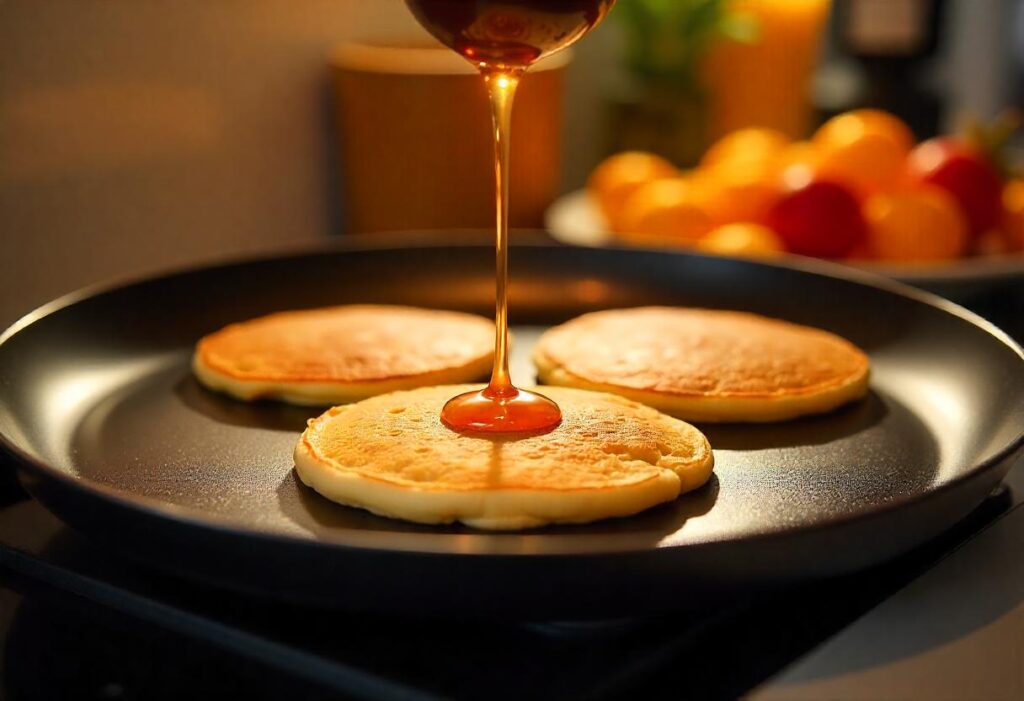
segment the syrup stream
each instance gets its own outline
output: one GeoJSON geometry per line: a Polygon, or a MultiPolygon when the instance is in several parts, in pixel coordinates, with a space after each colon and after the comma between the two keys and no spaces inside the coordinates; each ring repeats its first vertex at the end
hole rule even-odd
{"type": "Polygon", "coordinates": [[[496,310],[495,315],[496,335],[494,364],[488,389],[491,396],[500,397],[515,391],[509,376],[507,312],[509,189],[509,175],[511,112],[516,91],[522,73],[502,72],[493,72],[486,69],[482,71],[490,100],[494,133],[496,198],[496,310]]]}
{"type": "Polygon", "coordinates": [[[512,384],[509,372],[508,347],[508,304],[507,295],[508,265],[509,141],[513,101],[523,70],[496,70],[481,65],[481,71],[489,94],[494,132],[496,197],[496,272],[495,351],[491,379],[486,389],[457,396],[446,403],[441,414],[442,421],[452,430],[470,432],[534,432],[552,429],[560,423],[561,415],[557,405],[549,399],[533,392],[518,389],[512,384]]]}

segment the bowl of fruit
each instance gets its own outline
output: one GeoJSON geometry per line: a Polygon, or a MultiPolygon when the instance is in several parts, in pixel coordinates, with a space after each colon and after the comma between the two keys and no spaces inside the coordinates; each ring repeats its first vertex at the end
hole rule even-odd
{"type": "Polygon", "coordinates": [[[755,257],[808,256],[841,262],[944,293],[960,293],[1024,279],[1024,179],[1010,175],[998,153],[1013,127],[1009,119],[963,136],[941,136],[917,143],[905,123],[886,112],[865,109],[844,113],[824,123],[808,141],[793,141],[772,129],[744,129],[726,135],[707,150],[696,167],[683,171],[657,154],[625,151],[605,159],[591,174],[585,189],[558,199],[547,212],[547,227],[556,239],[578,245],[627,245],[690,249],[710,254],[755,257]]]}

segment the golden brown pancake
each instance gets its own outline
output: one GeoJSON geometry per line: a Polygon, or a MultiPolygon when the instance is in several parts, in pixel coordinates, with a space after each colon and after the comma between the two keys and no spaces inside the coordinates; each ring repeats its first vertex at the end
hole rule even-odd
{"type": "Polygon", "coordinates": [[[439,416],[443,403],[471,386],[441,386],[388,394],[333,409],[311,421],[295,448],[295,468],[302,481],[330,500],[390,517],[428,524],[459,522],[483,529],[520,529],[561,522],[578,523],[633,514],[703,485],[711,474],[713,459],[707,439],[692,426],[619,396],[555,387],[546,393],[561,406],[563,421],[555,430],[538,435],[459,434],[442,425],[439,416]]]}
{"type": "Polygon", "coordinates": [[[486,376],[490,368],[494,342],[494,326],[490,320],[463,313],[396,306],[352,305],[278,313],[228,326],[199,340],[193,360],[194,373],[204,385],[242,399],[275,398],[298,404],[330,404],[348,402],[391,391],[429,385],[471,381],[486,376]]]}
{"type": "Polygon", "coordinates": [[[768,422],[828,411],[867,394],[870,362],[864,353],[851,343],[831,333],[749,313],[664,307],[648,307],[589,313],[543,333],[533,354],[539,378],[543,383],[614,392],[687,420],[718,422],[768,422]]]}

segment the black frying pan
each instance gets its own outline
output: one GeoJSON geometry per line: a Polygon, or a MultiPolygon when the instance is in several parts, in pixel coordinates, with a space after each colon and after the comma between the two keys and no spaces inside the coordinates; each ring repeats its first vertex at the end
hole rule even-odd
{"type": "Polygon", "coordinates": [[[284,309],[352,302],[402,303],[491,313],[493,249],[488,246],[369,247],[356,245],[200,269],[64,298],[27,317],[0,340],[0,434],[4,448],[17,459],[29,490],[67,523],[151,563],[190,576],[306,603],[367,610],[549,618],[626,615],[683,607],[711,591],[721,593],[852,571],[888,559],[935,535],[974,508],[1005,474],[1024,443],[1024,365],[1020,349],[997,329],[958,307],[899,286],[817,265],[801,269],[675,253],[526,246],[513,250],[511,320],[517,337],[513,374],[528,380],[530,342],[543,327],[601,307],[670,304],[749,310],[832,330],[869,351],[874,370],[870,397],[830,415],[767,426],[703,426],[716,451],[715,477],[700,491],[638,516],[590,525],[501,534],[410,525],[329,503],[297,482],[292,472],[292,448],[311,411],[270,403],[246,404],[204,390],[191,376],[187,365],[195,339],[229,322],[284,309]]]}

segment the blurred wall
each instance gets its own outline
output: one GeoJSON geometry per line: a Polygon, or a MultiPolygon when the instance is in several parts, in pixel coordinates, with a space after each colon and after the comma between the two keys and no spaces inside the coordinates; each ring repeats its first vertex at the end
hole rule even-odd
{"type": "Polygon", "coordinates": [[[329,45],[360,31],[386,31],[412,22],[396,3],[361,0],[114,0],[6,0],[0,8],[0,324],[55,295],[99,279],[320,237],[337,228],[339,213],[335,197],[324,58],[329,45]]]}
{"type": "MultiPolygon", "coordinates": [[[[0,0],[0,328],[47,299],[94,281],[325,237],[340,230],[343,214],[338,200],[325,54],[331,45],[348,38],[421,32],[399,0],[0,0]]],[[[571,131],[570,152],[585,150],[600,128],[585,106],[593,81],[570,78],[570,117],[580,125],[571,131]]],[[[579,54],[585,75],[598,75],[603,52],[594,44],[579,54]]],[[[579,182],[596,156],[572,159],[571,177],[579,182]]]]}

